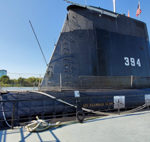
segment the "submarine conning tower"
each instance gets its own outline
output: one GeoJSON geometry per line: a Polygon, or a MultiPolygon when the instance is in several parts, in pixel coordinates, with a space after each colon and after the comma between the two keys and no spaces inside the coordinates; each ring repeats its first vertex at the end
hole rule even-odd
{"type": "Polygon", "coordinates": [[[150,60],[149,43],[149,39],[146,24],[140,21],[130,18],[129,17],[96,7],[89,6],[75,5],[71,5],[67,7],[68,13],[62,30],[49,64],[45,75],[41,85],[41,90],[78,90],[112,88],[120,89],[127,88],[145,88],[150,87],[150,60]]]}

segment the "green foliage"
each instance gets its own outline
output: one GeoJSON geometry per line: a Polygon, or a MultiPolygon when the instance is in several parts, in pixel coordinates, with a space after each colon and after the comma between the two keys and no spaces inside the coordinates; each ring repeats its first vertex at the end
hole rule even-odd
{"type": "Polygon", "coordinates": [[[7,76],[2,76],[0,79],[0,86],[3,87],[37,87],[42,80],[42,78],[37,78],[33,77],[27,78],[23,78],[21,77],[17,79],[11,79],[7,76]]]}
{"type": "Polygon", "coordinates": [[[6,75],[5,75],[0,78],[0,82],[4,84],[9,84],[10,82],[10,80],[8,76],[6,75]]]}

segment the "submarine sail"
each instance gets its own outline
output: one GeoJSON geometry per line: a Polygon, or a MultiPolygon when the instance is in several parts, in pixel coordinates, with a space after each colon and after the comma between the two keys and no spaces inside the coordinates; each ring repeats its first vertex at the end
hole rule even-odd
{"type": "Polygon", "coordinates": [[[146,24],[142,22],[128,17],[124,15],[122,15],[96,7],[76,5],[72,5],[68,7],[68,12],[67,17],[57,44],[50,62],[48,68],[41,86],[42,90],[58,90],[59,88],[64,89],[88,89],[92,88],[96,89],[103,88],[133,88],[150,87],[150,63],[149,40],[146,24]]]}

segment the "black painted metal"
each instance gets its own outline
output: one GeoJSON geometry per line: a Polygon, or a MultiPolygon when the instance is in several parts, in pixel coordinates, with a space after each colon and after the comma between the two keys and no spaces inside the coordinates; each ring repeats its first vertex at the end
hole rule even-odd
{"type": "MultiPolygon", "coordinates": [[[[12,114],[12,112],[16,119],[20,117],[40,115],[43,113],[48,114],[58,114],[75,112],[76,108],[69,106],[48,97],[41,94],[35,93],[23,92],[25,93],[11,93],[5,94],[1,96],[1,102],[0,100],[1,108],[3,105],[6,116],[6,117],[11,118],[12,114]]],[[[114,103],[114,96],[125,96],[125,103],[126,108],[132,108],[136,107],[145,103],[145,94],[150,94],[150,89],[132,89],[126,90],[128,89],[124,90],[101,90],[93,92],[94,91],[84,92],[85,91],[80,92],[80,98],[78,98],[78,101],[80,101],[80,106],[87,108],[89,108],[95,110],[102,110],[106,111],[110,109],[111,110],[113,110],[114,103]]],[[[60,92],[45,92],[49,94],[50,94],[71,104],[76,105],[76,99],[74,96],[74,92],[72,91],[64,91],[60,92]]],[[[0,109],[0,119],[4,117],[3,116],[0,109]]]]}
{"type": "Polygon", "coordinates": [[[82,84],[82,78],[86,79],[86,83],[88,83],[88,88],[93,88],[93,85],[96,86],[95,89],[102,88],[133,88],[146,87],[150,87],[150,71],[149,44],[148,35],[145,23],[136,20],[131,18],[102,9],[93,7],[85,7],[73,5],[68,7],[68,12],[67,17],[57,44],[50,62],[48,68],[41,86],[42,90],[56,90],[65,88],[66,89],[87,89],[87,87],[82,84]],[[135,66],[134,67],[130,65],[128,66],[125,65],[125,57],[134,58],[135,62],[135,66]],[[135,78],[134,83],[131,83],[131,76],[143,78],[143,80],[139,83],[135,78]],[[105,85],[95,85],[99,82],[106,82],[105,85]],[[140,65],[137,64],[138,58],[140,61],[140,65]],[[95,77],[92,82],[91,77],[95,77]],[[111,81],[107,81],[108,76],[111,81]],[[115,82],[115,79],[119,80],[119,82],[115,82]],[[96,79],[98,81],[93,84],[93,83],[96,79]],[[103,79],[99,78],[103,75],[103,79]],[[119,85],[124,83],[124,86],[119,85]],[[120,77],[125,78],[121,79],[120,77]]]}

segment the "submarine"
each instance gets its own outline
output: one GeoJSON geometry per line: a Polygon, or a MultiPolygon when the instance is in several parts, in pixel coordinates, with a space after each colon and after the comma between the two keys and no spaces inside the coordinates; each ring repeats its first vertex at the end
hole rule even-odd
{"type": "Polygon", "coordinates": [[[76,110],[77,100],[79,100],[81,107],[95,111],[102,111],[106,112],[111,110],[115,110],[119,107],[121,109],[131,109],[146,104],[148,107],[150,103],[150,49],[149,38],[146,25],[144,22],[104,9],[98,7],[81,5],[74,3],[67,7],[68,12],[61,32],[48,66],[44,77],[38,91],[13,92],[13,91],[0,93],[0,120],[4,123],[0,123],[1,128],[7,123],[8,127],[12,117],[18,121],[25,117],[38,115],[38,116],[74,113],[76,110]]]}

